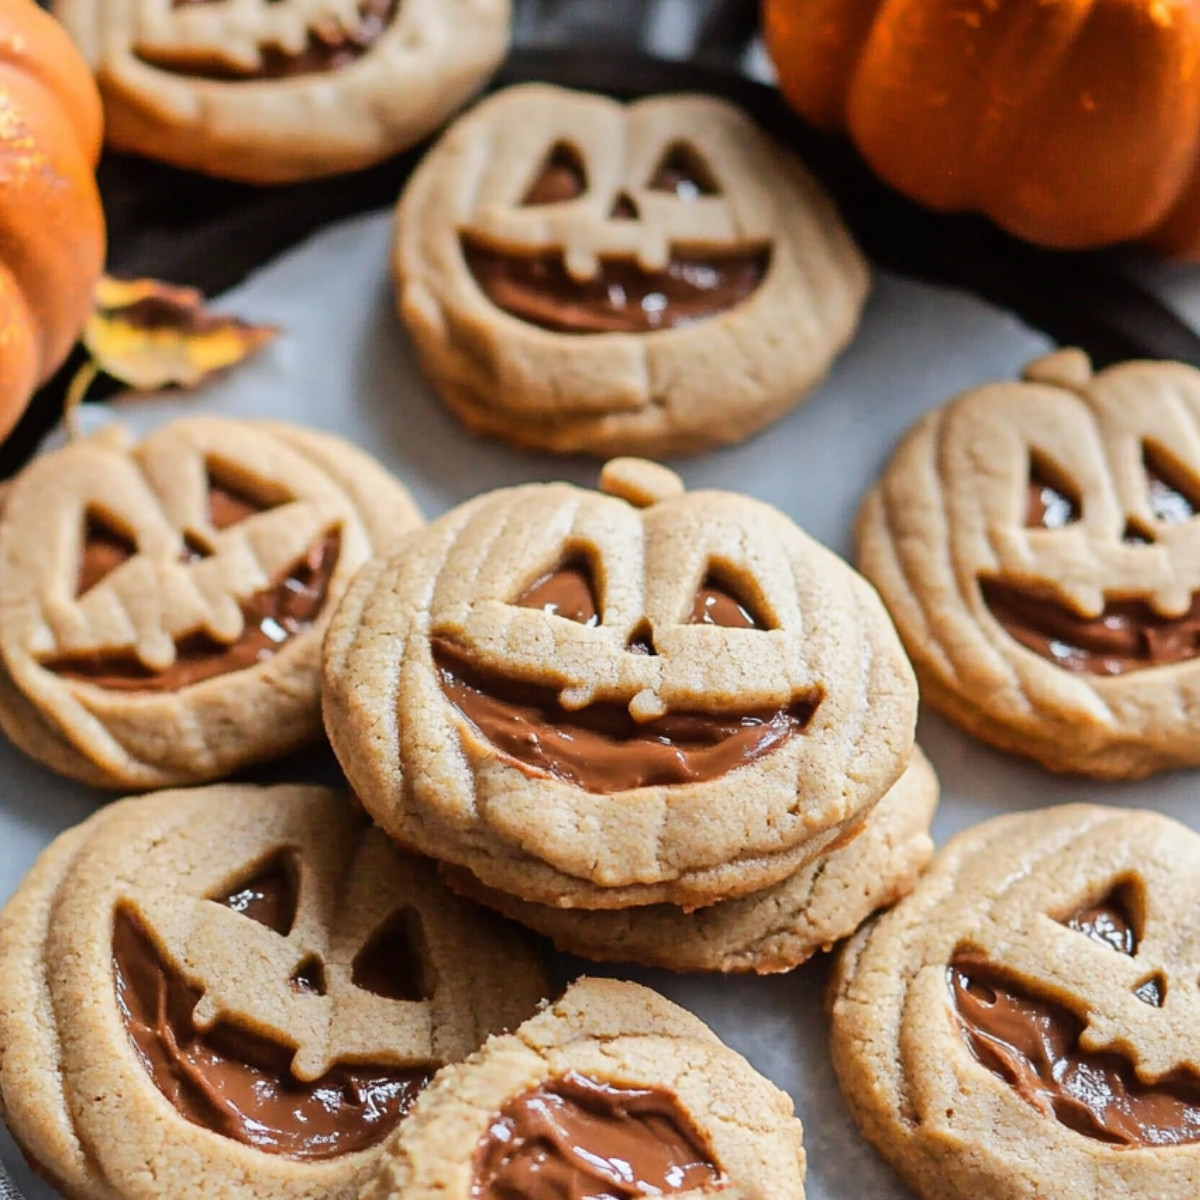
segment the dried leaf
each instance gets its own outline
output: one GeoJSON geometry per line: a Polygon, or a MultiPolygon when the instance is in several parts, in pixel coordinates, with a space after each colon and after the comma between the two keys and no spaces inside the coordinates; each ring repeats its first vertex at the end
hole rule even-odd
{"type": "Polygon", "coordinates": [[[95,308],[84,330],[82,341],[97,368],[138,390],[153,390],[172,385],[193,387],[215,371],[237,364],[270,342],[279,333],[275,327],[251,325],[235,317],[212,314],[204,308],[204,295],[195,289],[178,287],[151,280],[122,281],[104,277],[97,286],[95,308]]]}

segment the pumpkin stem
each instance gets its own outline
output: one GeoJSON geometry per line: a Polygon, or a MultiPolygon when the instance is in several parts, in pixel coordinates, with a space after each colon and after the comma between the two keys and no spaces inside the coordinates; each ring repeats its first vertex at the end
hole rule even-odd
{"type": "Polygon", "coordinates": [[[93,360],[89,360],[80,368],[69,385],[64,402],[63,420],[71,441],[79,441],[83,435],[77,419],[78,410],[91,386],[100,372],[100,366],[93,360]]]}
{"type": "Polygon", "coordinates": [[[1022,375],[1024,381],[1045,384],[1080,393],[1086,390],[1093,376],[1092,364],[1087,354],[1078,348],[1064,348],[1038,358],[1027,365],[1022,375]]]}
{"type": "Polygon", "coordinates": [[[647,508],[657,503],[683,495],[685,486],[681,478],[674,472],[662,465],[636,457],[619,457],[606,462],[600,473],[599,486],[603,493],[625,500],[636,508],[647,508]]]}

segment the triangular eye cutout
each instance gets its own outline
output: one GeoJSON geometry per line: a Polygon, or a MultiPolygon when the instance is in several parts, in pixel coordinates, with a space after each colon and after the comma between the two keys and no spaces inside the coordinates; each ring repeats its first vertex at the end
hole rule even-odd
{"type": "Polygon", "coordinates": [[[1050,467],[1037,457],[1032,457],[1030,461],[1025,522],[1027,528],[1059,529],[1079,521],[1081,516],[1081,506],[1078,493],[1059,471],[1050,467]]]}
{"type": "Polygon", "coordinates": [[[281,853],[253,869],[241,882],[219,895],[214,895],[209,898],[284,936],[289,935],[294,924],[298,903],[297,873],[290,853],[281,853]]]}
{"type": "Polygon", "coordinates": [[[1157,973],[1135,986],[1133,993],[1140,1001],[1152,1007],[1161,1008],[1165,1002],[1167,986],[1165,978],[1162,973],[1157,973]]]}
{"type": "Polygon", "coordinates": [[[356,958],[352,970],[352,982],[357,987],[387,999],[415,1002],[432,1000],[436,987],[436,980],[429,964],[421,922],[415,911],[407,908],[392,915],[371,938],[356,958]]]}
{"type": "Polygon", "coordinates": [[[555,145],[543,163],[521,202],[523,206],[549,205],[577,199],[587,191],[588,184],[586,171],[581,156],[576,148],[568,143],[560,142],[555,145]]]}
{"type": "Polygon", "coordinates": [[[81,597],[119,566],[137,553],[137,547],[132,540],[114,528],[96,513],[89,511],[86,516],[83,544],[81,551],[76,588],[76,598],[81,597]]]}
{"type": "Polygon", "coordinates": [[[1195,516],[1200,505],[1200,493],[1195,480],[1163,451],[1150,443],[1143,443],[1143,462],[1146,478],[1148,503],[1155,520],[1164,524],[1183,524],[1195,516]]]}
{"type": "Polygon", "coordinates": [[[1140,939],[1135,917],[1137,907],[1133,902],[1132,888],[1127,885],[1119,885],[1102,900],[1080,909],[1062,922],[1068,928],[1083,934],[1092,940],[1115,951],[1132,957],[1136,955],[1140,939]]]}
{"type": "Polygon", "coordinates": [[[327,991],[326,973],[323,965],[320,960],[314,957],[309,957],[296,970],[289,981],[292,990],[298,993],[320,996],[326,995],[327,991]]]}
{"type": "Polygon", "coordinates": [[[558,616],[591,627],[599,625],[601,605],[591,563],[586,558],[578,557],[569,560],[554,571],[540,578],[522,593],[515,602],[518,607],[539,609],[552,616],[558,616]]]}
{"type": "Polygon", "coordinates": [[[698,590],[688,620],[689,624],[702,624],[729,628],[766,630],[772,626],[762,618],[756,602],[746,595],[746,589],[732,585],[727,580],[710,573],[706,577],[698,590]]]}
{"type": "Polygon", "coordinates": [[[710,169],[700,154],[690,144],[679,142],[669,147],[652,175],[648,187],[653,191],[673,193],[678,199],[687,200],[719,194],[720,190],[710,169]]]}
{"type": "Polygon", "coordinates": [[[264,484],[261,488],[248,486],[243,482],[228,477],[233,473],[210,462],[208,466],[208,519],[213,528],[221,530],[234,526],[251,517],[286,503],[290,498],[279,494],[278,487],[264,484]],[[269,491],[275,491],[275,496],[268,496],[269,491]]]}

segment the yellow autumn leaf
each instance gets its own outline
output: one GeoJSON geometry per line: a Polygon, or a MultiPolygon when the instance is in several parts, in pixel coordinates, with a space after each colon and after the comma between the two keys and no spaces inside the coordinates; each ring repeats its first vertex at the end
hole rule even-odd
{"type": "Polygon", "coordinates": [[[94,310],[85,327],[82,339],[95,367],[137,390],[153,390],[173,385],[191,388],[216,371],[235,365],[270,342],[279,333],[275,327],[252,325],[235,317],[213,314],[205,308],[203,294],[194,289],[174,286],[153,280],[121,281],[104,276],[96,287],[94,310]]]}

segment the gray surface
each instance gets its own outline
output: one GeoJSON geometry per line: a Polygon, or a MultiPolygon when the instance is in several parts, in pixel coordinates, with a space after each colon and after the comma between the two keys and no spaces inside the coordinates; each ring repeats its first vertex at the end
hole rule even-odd
{"type": "MultiPolygon", "coordinates": [[[[597,475],[595,463],[523,454],[466,436],[443,411],[419,374],[393,309],[386,264],[390,217],[380,213],[329,231],[266,270],[222,303],[247,318],[278,322],[288,333],[262,357],[192,398],[164,398],[127,405],[123,416],[142,429],[180,412],[199,410],[295,419],[342,432],[380,457],[407,481],[430,517],[482,490],[518,481],[560,477],[591,484],[597,475]]],[[[917,416],[967,386],[1011,375],[1046,345],[1041,337],[969,297],[879,275],[859,337],[812,400],[763,435],[743,446],[677,464],[690,486],[724,486],[753,493],[787,511],[816,536],[845,554],[858,501],[899,435],[917,416]]],[[[793,1096],[806,1129],[811,1200],[899,1200],[908,1194],[854,1131],[832,1078],[820,999],[828,965],[818,961],[782,978],[730,980],[629,971],[691,1008],[793,1096]]],[[[921,722],[920,738],[942,777],[945,797],[934,829],[938,839],[1001,812],[1080,799],[1155,807],[1200,828],[1194,774],[1182,773],[1135,785],[1098,785],[1058,778],[986,749],[929,713],[921,722]]],[[[92,810],[87,790],[57,780],[0,743],[0,897],[8,896],[48,840],[92,810]]],[[[1181,308],[1200,316],[1200,282],[1195,271],[1164,269],[1155,276],[1181,308]]],[[[6,1139],[0,1153],[31,1200],[49,1200],[53,1193],[31,1175],[6,1139]]]]}

